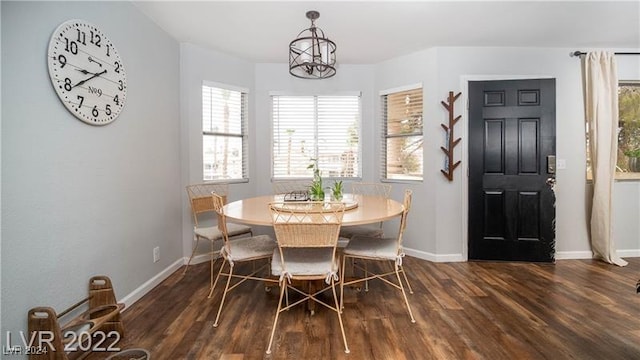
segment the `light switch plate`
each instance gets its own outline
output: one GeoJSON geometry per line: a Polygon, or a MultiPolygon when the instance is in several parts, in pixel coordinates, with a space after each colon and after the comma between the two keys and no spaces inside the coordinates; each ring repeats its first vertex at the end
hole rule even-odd
{"type": "Polygon", "coordinates": [[[556,162],[556,168],[559,169],[566,169],[566,159],[557,159],[556,162]]]}

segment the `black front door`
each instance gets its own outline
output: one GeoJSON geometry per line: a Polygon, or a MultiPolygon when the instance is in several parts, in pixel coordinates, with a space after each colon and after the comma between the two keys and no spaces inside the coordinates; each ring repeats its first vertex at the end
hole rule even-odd
{"type": "Polygon", "coordinates": [[[555,175],[555,79],[537,79],[532,80],[480,81],[469,83],[469,260],[535,261],[550,262],[554,260],[555,246],[555,235],[553,225],[555,217],[554,194],[547,180],[555,175]]]}

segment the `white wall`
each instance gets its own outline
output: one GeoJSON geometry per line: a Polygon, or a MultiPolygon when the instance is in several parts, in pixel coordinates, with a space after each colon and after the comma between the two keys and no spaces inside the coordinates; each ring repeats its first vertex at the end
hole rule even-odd
{"type": "MultiPolygon", "coordinates": [[[[393,187],[392,197],[397,200],[402,200],[405,187],[413,190],[413,197],[412,208],[408,218],[404,242],[409,254],[434,261],[458,260],[455,256],[451,259],[450,253],[442,252],[438,253],[436,239],[437,219],[440,208],[446,204],[435,205],[437,197],[437,184],[444,180],[439,170],[443,163],[441,157],[440,142],[442,138],[439,122],[431,116],[424,115],[424,130],[425,138],[423,153],[424,165],[423,181],[419,183],[390,183],[393,187]]],[[[376,143],[375,156],[378,164],[380,159],[381,118],[380,91],[421,83],[423,88],[423,102],[428,109],[430,104],[438,104],[442,100],[432,85],[437,82],[437,51],[433,49],[428,49],[381,63],[375,66],[374,105],[375,113],[376,133],[374,137],[376,143]]],[[[385,233],[392,234],[398,231],[394,224],[385,224],[385,233]]],[[[380,179],[379,169],[376,173],[375,182],[380,179]]]]}
{"type": "Polygon", "coordinates": [[[111,276],[118,299],[129,294],[182,257],[181,235],[179,87],[179,45],[128,2],[5,2],[1,4],[2,69],[2,334],[26,330],[26,317],[29,307],[49,305],[60,311],[86,296],[88,277],[98,274],[111,276]],[[59,24],[71,18],[84,19],[102,28],[120,52],[128,77],[127,101],[121,114],[113,123],[100,127],[90,126],[75,118],[58,99],[49,79],[46,57],[50,35],[59,24]],[[153,264],[152,248],[159,245],[161,260],[153,264]]]}
{"type": "MultiPolygon", "coordinates": [[[[389,87],[422,82],[425,89],[425,122],[424,129],[428,144],[430,139],[434,140],[433,146],[425,150],[425,197],[418,197],[417,202],[426,202],[425,219],[434,217],[434,221],[419,222],[413,221],[409,225],[416,234],[426,234],[427,239],[419,238],[420,244],[407,238],[407,246],[415,250],[435,253],[437,258],[466,258],[466,216],[467,128],[466,97],[468,80],[491,79],[552,77],[556,79],[556,107],[557,157],[566,160],[567,168],[557,172],[556,232],[558,257],[583,257],[590,252],[587,233],[585,192],[587,191],[584,171],[585,157],[584,127],[580,60],[568,56],[573,49],[500,48],[436,48],[391,60],[376,66],[376,92],[389,87]],[[449,91],[462,92],[462,96],[456,103],[456,114],[464,116],[454,131],[462,136],[462,141],[455,158],[464,162],[455,173],[453,182],[449,183],[439,173],[442,163],[442,155],[437,149],[444,142],[439,124],[446,121],[446,112],[439,102],[445,99],[449,91]]],[[[623,254],[638,255],[640,246],[638,182],[628,183],[615,183],[615,213],[623,215],[615,217],[616,244],[623,254]]],[[[640,58],[619,56],[618,60],[621,79],[640,79],[640,58]]]]}
{"type": "MultiPolygon", "coordinates": [[[[254,108],[254,64],[247,61],[212,50],[184,42],[180,47],[180,62],[181,126],[180,136],[182,140],[181,151],[182,173],[182,197],[183,211],[182,250],[186,257],[191,254],[193,243],[193,226],[189,203],[185,187],[190,184],[203,183],[202,118],[202,89],[203,81],[209,81],[249,90],[249,122],[248,127],[249,135],[249,175],[250,179],[248,183],[230,184],[228,202],[254,196],[256,179],[255,162],[253,154],[255,147],[254,139],[258,133],[254,131],[255,127],[254,108]]],[[[197,253],[207,253],[210,249],[210,244],[201,241],[197,253]]]]}

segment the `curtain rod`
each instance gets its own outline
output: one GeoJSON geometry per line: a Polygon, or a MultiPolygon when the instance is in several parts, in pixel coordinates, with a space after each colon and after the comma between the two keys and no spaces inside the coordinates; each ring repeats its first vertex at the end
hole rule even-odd
{"type": "MultiPolygon", "coordinates": [[[[640,55],[640,53],[638,52],[616,52],[613,54],[618,55],[640,55]]],[[[588,54],[586,52],[576,51],[570,54],[570,55],[574,57],[577,57],[588,54]]]]}

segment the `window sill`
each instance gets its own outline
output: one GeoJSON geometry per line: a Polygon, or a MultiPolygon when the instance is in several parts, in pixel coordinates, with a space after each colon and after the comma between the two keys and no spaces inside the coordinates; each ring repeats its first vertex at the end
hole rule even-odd
{"type": "Polygon", "coordinates": [[[408,179],[380,179],[380,182],[385,183],[405,183],[409,184],[422,183],[423,181],[423,179],[416,180],[408,179]]]}
{"type": "MultiPolygon", "coordinates": [[[[617,172],[615,175],[614,181],[617,182],[640,182],[640,172],[617,172]]],[[[586,179],[588,184],[593,182],[592,176],[589,172],[586,179]]]]}
{"type": "Polygon", "coordinates": [[[616,173],[615,178],[616,181],[640,181],[640,172],[629,172],[625,173],[616,173]]]}
{"type": "Polygon", "coordinates": [[[248,183],[249,181],[249,179],[247,178],[245,179],[227,179],[207,180],[203,180],[204,183],[218,183],[225,184],[244,183],[248,183]]]}

